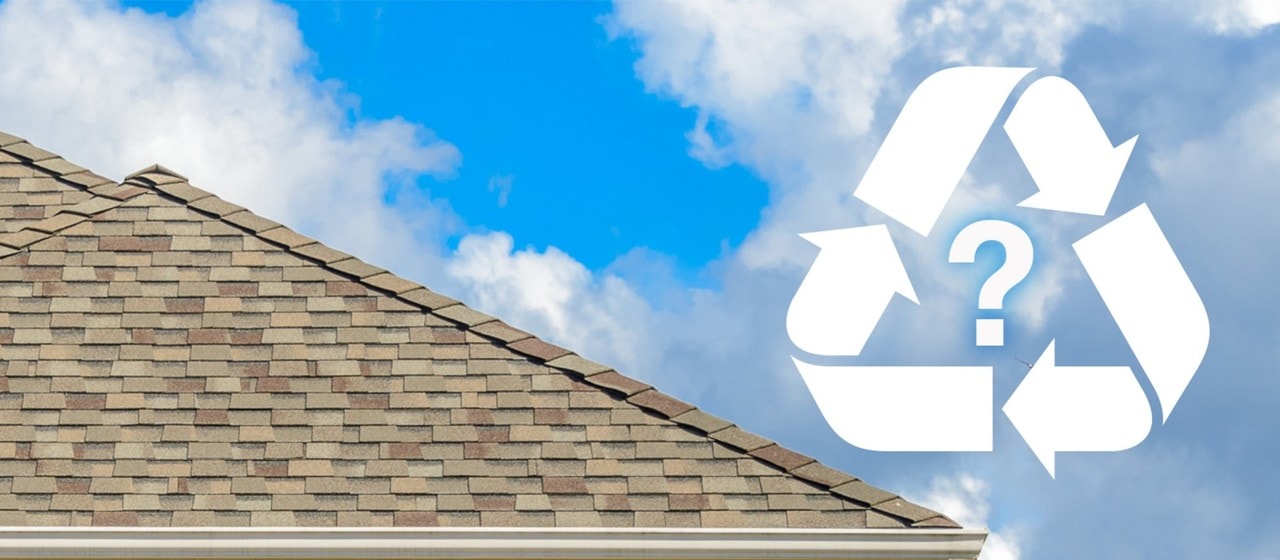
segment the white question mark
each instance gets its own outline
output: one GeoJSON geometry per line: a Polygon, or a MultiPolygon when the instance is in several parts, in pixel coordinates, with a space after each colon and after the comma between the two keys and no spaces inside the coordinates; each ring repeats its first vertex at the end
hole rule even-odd
{"type": "MultiPolygon", "coordinates": [[[[1034,252],[1031,241],[1025,231],[1011,223],[998,220],[981,220],[968,225],[958,233],[951,246],[948,261],[954,263],[974,263],[978,247],[989,241],[995,241],[1004,246],[1006,255],[1004,263],[986,280],[979,293],[978,309],[998,310],[1002,308],[1005,295],[1026,277],[1032,267],[1034,252]]],[[[976,323],[976,345],[981,346],[1004,346],[1004,325],[1002,319],[977,318],[976,323]]]]}

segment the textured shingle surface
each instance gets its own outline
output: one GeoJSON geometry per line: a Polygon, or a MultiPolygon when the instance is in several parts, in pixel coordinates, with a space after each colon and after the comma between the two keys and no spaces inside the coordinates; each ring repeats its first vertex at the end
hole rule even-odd
{"type": "Polygon", "coordinates": [[[611,370],[218,199],[162,167],[147,168],[118,185],[10,136],[0,135],[0,359],[0,525],[281,526],[420,526],[874,527],[955,526],[950,520],[749,433],[611,370]]]}

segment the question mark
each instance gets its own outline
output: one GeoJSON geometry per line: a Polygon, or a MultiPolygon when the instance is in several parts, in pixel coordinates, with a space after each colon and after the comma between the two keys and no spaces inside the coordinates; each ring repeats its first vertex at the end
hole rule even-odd
{"type": "MultiPolygon", "coordinates": [[[[1025,231],[1011,223],[998,220],[981,220],[968,225],[958,233],[950,248],[949,263],[974,263],[978,247],[989,241],[999,242],[1005,249],[1005,262],[986,280],[979,293],[978,309],[1001,310],[1006,294],[1026,277],[1032,266],[1034,252],[1031,241],[1025,231]]],[[[976,346],[1004,346],[1004,319],[977,318],[976,323],[976,346]]]]}

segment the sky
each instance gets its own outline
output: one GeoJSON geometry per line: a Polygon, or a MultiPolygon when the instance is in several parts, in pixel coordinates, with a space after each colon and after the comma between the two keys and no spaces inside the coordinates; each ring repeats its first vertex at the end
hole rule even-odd
{"type": "Polygon", "coordinates": [[[0,128],[115,179],[158,162],[191,178],[192,183],[624,372],[801,452],[946,512],[965,525],[991,528],[983,558],[1272,558],[1280,542],[1280,480],[1272,474],[1280,448],[1280,298],[1273,279],[1280,270],[1280,135],[1280,9],[1268,1],[1052,2],[1041,0],[906,2],[391,2],[46,2],[0,1],[0,128]],[[1083,92],[1113,144],[1139,137],[1106,217],[1056,216],[1015,206],[1037,188],[999,127],[990,132],[934,231],[928,238],[889,223],[922,305],[894,299],[858,360],[873,365],[981,364],[995,367],[993,453],[877,453],[847,445],[827,426],[793,364],[785,324],[787,307],[818,252],[800,233],[891,222],[851,194],[914,87],[934,72],[957,65],[1019,66],[1070,80],[1083,92]],[[1125,452],[1059,454],[1053,479],[999,409],[1052,339],[1060,364],[1139,366],[1069,245],[1143,202],[1148,205],[1207,307],[1212,334],[1205,360],[1165,424],[1150,382],[1138,375],[1156,420],[1146,441],[1125,452]],[[972,347],[978,288],[1003,257],[984,247],[976,265],[949,265],[945,253],[958,230],[982,217],[1012,221],[1032,237],[1037,263],[1005,300],[1006,344],[998,349],[972,347]]]}

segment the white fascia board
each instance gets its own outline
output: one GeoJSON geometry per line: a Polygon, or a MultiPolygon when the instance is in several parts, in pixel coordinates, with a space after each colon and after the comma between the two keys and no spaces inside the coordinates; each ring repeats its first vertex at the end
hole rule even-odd
{"type": "Polygon", "coordinates": [[[833,559],[870,560],[907,559],[976,559],[987,533],[981,530],[945,529],[661,529],[630,528],[240,528],[72,528],[0,527],[0,558],[228,558],[389,559],[393,558],[630,559],[833,559]]]}

